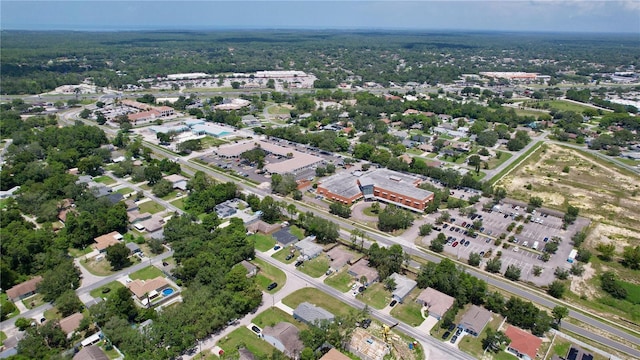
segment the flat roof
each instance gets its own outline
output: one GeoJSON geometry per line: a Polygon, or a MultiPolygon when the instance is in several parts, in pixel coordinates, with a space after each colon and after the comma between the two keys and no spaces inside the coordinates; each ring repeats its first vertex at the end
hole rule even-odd
{"type": "Polygon", "coordinates": [[[361,185],[372,184],[377,188],[384,189],[416,199],[421,200],[427,199],[434,194],[430,191],[417,188],[415,184],[421,181],[418,177],[386,169],[378,169],[365,173],[360,178],[361,185]]]}
{"type": "Polygon", "coordinates": [[[331,176],[321,181],[317,186],[325,189],[334,194],[342,196],[347,198],[351,198],[362,193],[356,181],[359,178],[351,173],[346,172],[342,172],[331,176]]]}
{"type": "Polygon", "coordinates": [[[323,162],[323,158],[313,155],[301,152],[289,147],[284,147],[260,140],[255,141],[251,141],[219,147],[216,151],[217,154],[229,157],[237,157],[244,152],[259,147],[269,153],[280,156],[291,157],[281,162],[268,164],[264,167],[267,172],[274,173],[286,173],[295,171],[302,168],[323,162]]]}

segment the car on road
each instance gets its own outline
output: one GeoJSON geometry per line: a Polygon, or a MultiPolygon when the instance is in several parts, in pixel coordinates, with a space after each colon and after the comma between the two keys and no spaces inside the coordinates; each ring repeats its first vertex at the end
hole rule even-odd
{"type": "Polygon", "coordinates": [[[279,285],[275,282],[274,282],[270,284],[269,284],[267,288],[268,291],[270,291],[276,288],[279,285]]]}
{"type": "Polygon", "coordinates": [[[549,238],[547,237],[546,236],[543,240],[545,243],[549,241],[549,238]]]}
{"type": "Polygon", "coordinates": [[[328,269],[325,273],[325,275],[329,276],[330,275],[334,272],[333,271],[332,269],[328,269]]]}
{"type": "Polygon", "coordinates": [[[451,335],[450,331],[446,331],[442,336],[442,339],[445,340],[451,335]]]}
{"type": "Polygon", "coordinates": [[[509,217],[508,213],[507,215],[506,213],[504,216],[505,219],[509,217]]]}
{"type": "Polygon", "coordinates": [[[391,301],[389,305],[390,307],[394,307],[397,303],[397,299],[396,301],[395,299],[391,301]]]}

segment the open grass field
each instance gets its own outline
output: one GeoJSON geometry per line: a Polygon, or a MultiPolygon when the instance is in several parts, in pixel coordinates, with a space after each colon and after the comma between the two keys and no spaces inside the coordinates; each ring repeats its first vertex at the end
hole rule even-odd
{"type": "Polygon", "coordinates": [[[621,286],[627,290],[627,295],[626,300],[636,305],[640,304],[640,285],[632,284],[634,283],[624,282],[620,282],[621,286]]]}
{"type": "Polygon", "coordinates": [[[96,297],[105,297],[107,296],[116,289],[124,287],[125,286],[121,283],[117,281],[113,281],[103,286],[93,290],[90,293],[91,296],[95,298],[96,297]],[[110,291],[106,293],[103,293],[103,289],[104,289],[109,287],[110,291]]]}
{"type": "Polygon", "coordinates": [[[267,251],[272,248],[273,248],[276,242],[274,238],[270,236],[262,234],[253,234],[247,238],[253,240],[255,245],[255,249],[262,252],[267,251]]]}
{"type": "Polygon", "coordinates": [[[279,286],[268,292],[272,293],[276,292],[285,284],[286,280],[286,276],[284,272],[277,268],[267,263],[260,259],[255,259],[251,261],[260,268],[259,273],[256,277],[256,281],[261,288],[266,291],[267,286],[273,282],[277,282],[279,286]]]}
{"type": "Polygon", "coordinates": [[[513,156],[514,155],[508,152],[502,152],[502,154],[498,160],[495,156],[492,156],[490,160],[488,161],[489,169],[494,169],[502,164],[513,156]]]}
{"type": "Polygon", "coordinates": [[[342,292],[346,292],[350,290],[352,284],[355,282],[352,276],[348,274],[347,270],[345,269],[337,273],[334,273],[326,278],[324,281],[324,283],[342,292]]]}
{"type": "Polygon", "coordinates": [[[264,311],[254,318],[253,322],[261,328],[263,329],[268,326],[273,326],[281,322],[288,322],[296,326],[300,330],[304,330],[308,328],[308,327],[305,323],[295,320],[293,316],[276,307],[272,307],[264,311]]]}
{"type": "Polygon", "coordinates": [[[300,240],[302,240],[305,236],[305,230],[298,227],[295,225],[291,225],[289,228],[289,232],[300,240]]]}
{"type": "Polygon", "coordinates": [[[376,309],[381,309],[391,302],[391,293],[385,289],[383,284],[379,283],[376,283],[371,286],[367,288],[364,292],[359,295],[360,300],[366,303],[370,306],[376,309]]]}
{"type": "Polygon", "coordinates": [[[291,247],[287,247],[275,252],[272,256],[272,257],[286,264],[289,264],[295,262],[300,254],[295,248],[291,247]],[[295,250],[294,251],[293,254],[295,255],[288,260],[285,258],[291,253],[291,249],[295,250]]]}
{"type": "Polygon", "coordinates": [[[115,192],[124,195],[129,194],[134,192],[134,190],[130,188],[126,187],[123,187],[115,192]]]}
{"type": "MultiPolygon", "coordinates": [[[[640,176],[619,168],[586,152],[553,144],[544,144],[519,166],[495,184],[505,187],[510,198],[526,201],[533,196],[543,198],[543,207],[566,211],[568,204],[580,208],[580,216],[591,219],[586,240],[582,246],[591,250],[595,254],[599,254],[595,249],[599,243],[615,244],[617,254],[621,254],[625,246],[640,246],[640,176]],[[531,190],[527,190],[527,185],[531,185],[531,190]]],[[[639,284],[638,280],[640,272],[626,268],[616,261],[605,262],[594,256],[583,277],[576,277],[572,280],[571,289],[579,296],[586,297],[587,301],[576,300],[577,305],[589,308],[599,314],[605,316],[613,314],[638,322],[640,318],[640,306],[610,298],[601,291],[597,275],[606,270],[614,270],[622,280],[634,284],[639,284]]]]}
{"type": "Polygon", "coordinates": [[[0,344],[1,344],[7,339],[7,335],[2,331],[0,331],[0,344]]]}
{"type": "Polygon", "coordinates": [[[100,183],[107,185],[115,184],[116,182],[115,180],[110,177],[105,175],[106,176],[100,176],[93,179],[95,182],[100,183]]]}
{"type": "Polygon", "coordinates": [[[23,305],[28,309],[32,309],[41,305],[45,303],[41,294],[36,294],[22,300],[23,305]]]}
{"type": "Polygon", "coordinates": [[[246,327],[242,327],[235,330],[217,343],[224,351],[227,358],[232,359],[238,358],[238,347],[243,346],[253,353],[257,358],[268,358],[274,351],[278,351],[268,343],[260,338],[254,333],[246,327]]]}
{"type": "Polygon", "coordinates": [[[335,315],[342,316],[348,315],[351,311],[355,311],[355,309],[347,305],[327,294],[315,288],[305,287],[289,295],[282,300],[284,304],[294,309],[303,302],[308,302],[320,307],[321,307],[335,315]]]}
{"type": "Polygon", "coordinates": [[[418,303],[415,300],[422,290],[417,288],[409,294],[402,304],[398,303],[391,311],[390,313],[392,316],[405,323],[415,327],[420,325],[425,319],[422,315],[421,310],[422,306],[418,303]]]}
{"type": "Polygon", "coordinates": [[[538,106],[543,107],[548,110],[567,111],[572,111],[577,113],[581,113],[587,109],[592,109],[591,107],[564,100],[544,100],[542,101],[530,101],[526,102],[526,106],[538,106]]]}
{"type": "Polygon", "coordinates": [[[101,276],[108,276],[113,274],[113,271],[110,262],[104,258],[98,262],[93,259],[81,260],[81,265],[87,270],[94,275],[101,276]]]}
{"type": "Polygon", "coordinates": [[[153,214],[157,213],[166,209],[154,201],[148,201],[139,205],[139,209],[140,213],[149,212],[147,213],[153,214]]]}
{"type": "Polygon", "coordinates": [[[305,262],[304,261],[303,265],[298,268],[300,271],[312,277],[317,278],[325,274],[325,273],[329,268],[329,261],[326,256],[322,255],[305,262]]]}
{"type": "Polygon", "coordinates": [[[159,276],[163,276],[162,272],[157,268],[154,266],[149,266],[130,274],[129,277],[133,280],[139,279],[142,280],[147,280],[155,278],[159,276]]]}
{"type": "Polygon", "coordinates": [[[289,114],[291,110],[291,106],[285,106],[276,105],[272,106],[269,106],[267,110],[269,114],[274,115],[284,115],[289,114]]]}

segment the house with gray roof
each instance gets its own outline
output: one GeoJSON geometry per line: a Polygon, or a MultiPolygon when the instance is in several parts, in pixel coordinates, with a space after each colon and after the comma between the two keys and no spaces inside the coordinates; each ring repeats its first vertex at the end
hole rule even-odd
{"type": "Polygon", "coordinates": [[[400,275],[394,272],[390,277],[395,281],[396,287],[392,294],[392,299],[396,300],[402,304],[407,295],[417,286],[417,282],[404,276],[400,275]]]}
{"type": "Polygon", "coordinates": [[[324,309],[307,302],[303,302],[294,310],[293,315],[295,319],[309,324],[314,324],[323,320],[332,321],[335,319],[335,316],[331,313],[324,309]]]}
{"type": "Polygon", "coordinates": [[[458,329],[459,328],[475,337],[479,335],[487,324],[491,319],[491,312],[485,309],[475,305],[471,305],[473,306],[466,312],[458,325],[458,329]]]}
{"type": "Polygon", "coordinates": [[[293,359],[297,359],[301,351],[304,347],[304,345],[299,337],[299,330],[293,324],[286,322],[281,322],[272,327],[270,326],[264,328],[262,332],[263,338],[264,340],[282,352],[288,357],[293,359]]]}
{"type": "Polygon", "coordinates": [[[321,246],[313,242],[315,240],[315,236],[309,236],[295,244],[295,248],[307,259],[312,259],[318,256],[322,253],[323,249],[321,246]]]}
{"type": "Polygon", "coordinates": [[[141,249],[137,244],[132,242],[129,242],[124,245],[129,249],[129,250],[132,255],[138,253],[142,253],[142,251],[141,249]]]}

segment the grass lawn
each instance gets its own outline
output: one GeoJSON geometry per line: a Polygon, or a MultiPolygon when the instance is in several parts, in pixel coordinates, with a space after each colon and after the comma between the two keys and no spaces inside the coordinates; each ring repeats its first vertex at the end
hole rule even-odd
{"type": "Polygon", "coordinates": [[[62,315],[60,314],[56,308],[52,308],[47,310],[44,312],[44,317],[48,320],[58,320],[62,319],[62,315]]]}
{"type": "Polygon", "coordinates": [[[422,306],[415,301],[415,298],[420,294],[421,289],[416,289],[406,298],[403,304],[398,304],[391,310],[390,314],[399,320],[404,322],[414,327],[418,326],[425,320],[422,315],[421,310],[422,306]]]}
{"type": "Polygon", "coordinates": [[[93,250],[90,246],[88,246],[84,248],[86,249],[82,249],[70,248],[69,247],[68,252],[72,257],[76,258],[85,255],[89,253],[93,250]]]}
{"type": "Polygon", "coordinates": [[[160,198],[166,201],[169,201],[175,198],[178,191],[174,190],[168,194],[160,198]]]}
{"type": "Polygon", "coordinates": [[[272,257],[286,264],[289,264],[295,262],[298,256],[300,255],[299,252],[292,247],[288,248],[285,248],[273,254],[272,257]],[[294,253],[293,251],[294,256],[288,260],[286,260],[286,257],[291,253],[290,249],[294,249],[294,253]]]}
{"type": "Polygon", "coordinates": [[[378,217],[378,214],[377,214],[372,211],[372,207],[368,207],[364,209],[363,210],[363,214],[369,216],[374,217],[378,217]]]}
{"type": "Polygon", "coordinates": [[[587,106],[574,103],[562,100],[549,100],[547,101],[542,101],[541,104],[549,104],[550,109],[555,109],[561,111],[571,111],[579,113],[587,109],[594,109],[587,106]]]}
{"type": "Polygon", "coordinates": [[[281,322],[288,322],[296,326],[300,330],[304,330],[308,328],[307,325],[299,321],[295,320],[293,316],[276,307],[272,307],[262,312],[254,318],[253,322],[261,328],[263,329],[268,326],[273,326],[281,322]]]}
{"type": "Polygon", "coordinates": [[[326,273],[329,268],[329,261],[326,257],[321,255],[311,260],[304,262],[298,269],[304,273],[312,277],[317,278],[321,276],[326,273]]]}
{"type": "Polygon", "coordinates": [[[184,211],[185,210],[184,199],[185,198],[181,198],[170,202],[171,204],[184,211]]]}
{"type": "Polygon", "coordinates": [[[227,141],[220,139],[215,138],[210,136],[207,136],[203,138],[202,137],[201,142],[203,149],[205,149],[213,147],[217,147],[224,144],[228,143],[227,141]]]}
{"type": "Polygon", "coordinates": [[[288,107],[275,105],[267,108],[268,112],[268,113],[274,115],[281,115],[290,114],[290,110],[291,111],[288,107]]]}
{"type": "Polygon", "coordinates": [[[159,276],[163,276],[162,272],[157,268],[154,266],[148,266],[129,275],[129,277],[133,280],[139,279],[142,280],[147,280],[155,278],[159,276]]]}
{"type": "Polygon", "coordinates": [[[494,360],[517,360],[518,358],[510,353],[509,353],[505,351],[501,351],[499,352],[494,354],[493,357],[494,360]]]}
{"type": "Polygon", "coordinates": [[[551,358],[554,354],[563,357],[567,355],[572,343],[570,341],[556,335],[553,346],[551,349],[549,358],[551,358]]]}
{"type": "Polygon", "coordinates": [[[278,287],[268,292],[273,293],[277,292],[285,284],[286,280],[286,276],[284,272],[277,268],[267,263],[260,259],[254,259],[252,262],[260,268],[256,280],[258,284],[262,289],[266,291],[267,286],[273,282],[278,282],[278,287]]]}
{"type": "Polygon", "coordinates": [[[309,287],[304,287],[306,288],[300,289],[284,298],[282,302],[286,305],[294,309],[303,302],[309,302],[326,310],[337,316],[345,316],[355,309],[349,306],[327,294],[315,288],[309,287]]]}
{"type": "Polygon", "coordinates": [[[537,118],[542,115],[548,113],[541,111],[537,111],[528,109],[512,108],[511,107],[508,109],[514,109],[517,115],[522,116],[533,116],[537,118]]]}
{"type": "Polygon", "coordinates": [[[620,285],[627,290],[627,296],[625,299],[630,302],[634,304],[640,304],[640,285],[636,285],[628,282],[620,281],[620,285]]]}
{"type": "Polygon", "coordinates": [[[508,152],[501,152],[502,154],[499,160],[495,157],[493,157],[488,161],[489,169],[493,169],[497,167],[509,159],[514,155],[508,152]]]}
{"type": "Polygon", "coordinates": [[[148,201],[139,205],[139,212],[142,213],[149,212],[147,213],[154,214],[164,210],[164,207],[153,201],[148,201]]]}
{"type": "Polygon", "coordinates": [[[93,290],[90,293],[91,296],[95,298],[98,297],[105,297],[116,289],[124,287],[125,286],[121,283],[117,281],[113,281],[103,286],[93,290]],[[110,291],[106,293],[103,293],[103,289],[104,289],[109,287],[110,291]]]}
{"type": "Polygon", "coordinates": [[[421,150],[416,148],[408,148],[406,151],[406,153],[416,155],[420,155],[425,152],[421,150]]]}
{"type": "Polygon", "coordinates": [[[262,252],[267,251],[273,248],[276,242],[274,238],[270,236],[262,234],[254,234],[250,236],[247,238],[253,240],[255,245],[255,249],[262,252]]]}
{"type": "Polygon", "coordinates": [[[41,305],[45,303],[41,294],[37,294],[30,297],[23,299],[22,302],[28,309],[32,309],[41,305]]]}
{"type": "Polygon", "coordinates": [[[152,189],[150,185],[149,187],[149,184],[145,182],[146,183],[144,183],[138,186],[141,188],[141,189],[150,191],[152,189]]]}
{"type": "Polygon", "coordinates": [[[438,153],[434,153],[432,152],[426,155],[427,158],[432,158],[432,159],[437,157],[438,153]]]}
{"type": "Polygon", "coordinates": [[[331,275],[325,279],[324,283],[342,292],[346,292],[350,290],[352,284],[355,282],[352,276],[347,273],[349,272],[345,269],[337,273],[331,275]]]}
{"type": "MultiPolygon", "coordinates": [[[[482,341],[486,336],[487,329],[490,328],[496,330],[503,320],[502,316],[497,314],[493,314],[492,319],[483,330],[478,337],[474,337],[469,335],[465,335],[459,343],[459,349],[477,358],[481,358],[484,351],[482,347],[482,341]]],[[[458,311],[458,315],[460,318],[466,309],[458,311]]]]}
{"type": "Polygon", "coordinates": [[[108,176],[104,175],[105,176],[100,176],[93,179],[95,182],[100,183],[107,185],[115,184],[116,182],[115,180],[108,176]]]}
{"type": "Polygon", "coordinates": [[[84,260],[80,262],[82,266],[91,273],[98,276],[108,276],[114,273],[113,272],[110,262],[103,258],[102,260],[96,261],[93,259],[88,260],[84,260]]]}
{"type": "Polygon", "coordinates": [[[524,159],[537,150],[538,150],[543,143],[542,141],[538,141],[537,143],[532,146],[529,150],[520,155],[520,157],[514,161],[491,179],[487,182],[491,185],[495,184],[499,180],[501,179],[515,168],[520,165],[519,163],[521,159],[524,159]]]}
{"type": "Polygon", "coordinates": [[[289,232],[300,240],[302,240],[305,236],[304,228],[303,230],[295,225],[291,225],[289,228],[289,232]]]}
{"type": "Polygon", "coordinates": [[[7,339],[7,335],[2,331],[0,331],[0,344],[1,344],[7,339]]]}
{"type": "Polygon", "coordinates": [[[381,309],[391,302],[391,296],[390,292],[385,289],[383,284],[379,283],[376,283],[371,286],[367,288],[364,292],[359,295],[361,300],[376,309],[381,309]]]}
{"type": "Polygon", "coordinates": [[[630,166],[635,166],[640,165],[640,161],[635,160],[631,159],[618,157],[618,158],[615,159],[630,166]]]}
{"type": "Polygon", "coordinates": [[[116,193],[119,193],[124,195],[126,194],[133,193],[134,191],[133,189],[126,187],[125,187],[116,191],[116,193]]]}
{"type": "Polygon", "coordinates": [[[225,355],[229,358],[238,358],[238,348],[242,345],[254,354],[258,358],[268,358],[276,349],[266,342],[261,339],[254,333],[246,327],[242,327],[235,330],[217,343],[225,352],[225,355]]]}

